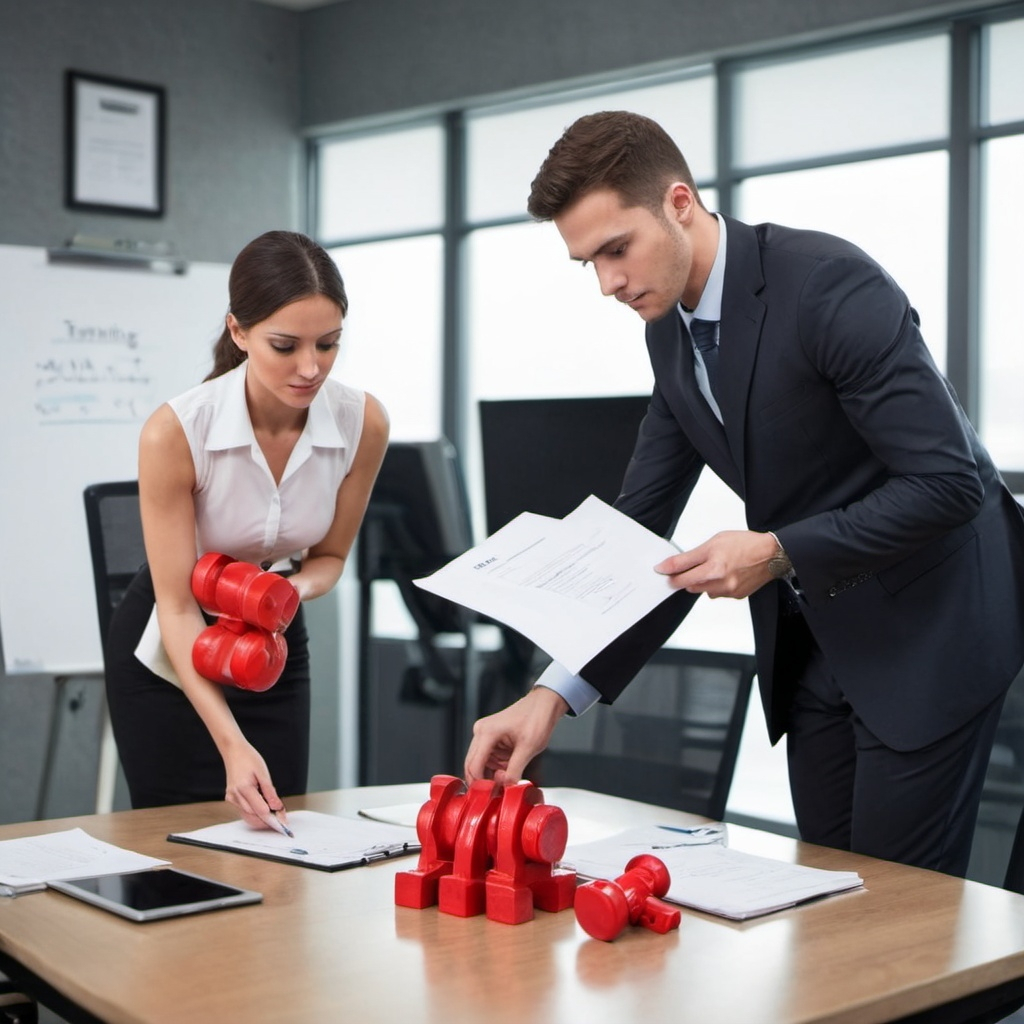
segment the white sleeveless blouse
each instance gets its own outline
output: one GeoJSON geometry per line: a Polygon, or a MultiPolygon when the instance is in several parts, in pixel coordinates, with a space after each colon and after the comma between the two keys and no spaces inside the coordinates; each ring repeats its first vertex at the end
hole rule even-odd
{"type": "Polygon", "coordinates": [[[211,550],[266,567],[283,565],[322,539],[333,521],[338,489],[351,467],[362,433],[365,393],[328,377],[310,406],[307,420],[278,485],[255,438],[245,399],[245,363],[228,373],[189,390],[168,403],[181,423],[194,459],[196,478],[197,557],[211,550]]]}
{"type": "MultiPolygon", "coordinates": [[[[245,362],[240,367],[195,387],[168,402],[181,423],[192,453],[196,475],[195,507],[198,557],[211,550],[278,571],[301,559],[308,548],[323,539],[333,521],[338,489],[352,466],[362,432],[366,394],[328,377],[310,406],[306,424],[292,452],[280,482],[276,483],[255,437],[245,398],[245,362]]],[[[156,674],[180,687],[180,682],[162,645],[155,606],[134,654],[156,674]]]]}

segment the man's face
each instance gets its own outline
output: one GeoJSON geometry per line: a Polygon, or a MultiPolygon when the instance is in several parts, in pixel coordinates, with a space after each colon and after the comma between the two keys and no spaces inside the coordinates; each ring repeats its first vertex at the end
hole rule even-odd
{"type": "Polygon", "coordinates": [[[587,194],[553,220],[567,246],[571,259],[593,265],[603,294],[612,296],[634,309],[646,323],[658,320],[674,308],[682,296],[692,269],[693,251],[686,225],[681,222],[670,199],[666,198],[664,217],[660,217],[643,207],[622,207],[617,191],[602,188],[587,194]]]}

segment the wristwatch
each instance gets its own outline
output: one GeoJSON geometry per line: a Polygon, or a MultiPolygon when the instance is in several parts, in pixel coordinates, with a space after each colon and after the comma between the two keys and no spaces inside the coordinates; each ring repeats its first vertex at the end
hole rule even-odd
{"type": "Polygon", "coordinates": [[[777,547],[777,551],[769,560],[767,564],[770,575],[775,579],[787,579],[793,575],[794,569],[791,561],[778,538],[773,532],[769,531],[770,534],[776,542],[777,547]]]}

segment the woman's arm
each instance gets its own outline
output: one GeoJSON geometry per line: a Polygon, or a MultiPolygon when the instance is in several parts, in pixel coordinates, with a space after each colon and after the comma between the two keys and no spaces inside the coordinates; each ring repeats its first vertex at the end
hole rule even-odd
{"type": "Polygon", "coordinates": [[[338,490],[332,524],[324,538],[311,547],[300,571],[290,578],[303,601],[326,594],[338,582],[364,516],[371,492],[386,451],[389,433],[389,422],[385,410],[373,396],[366,394],[364,421],[358,449],[351,468],[338,490]]]}
{"type": "Polygon", "coordinates": [[[246,822],[256,827],[268,824],[269,811],[282,808],[263,758],[246,740],[226,702],[222,685],[203,678],[192,665],[192,647],[206,623],[191,590],[191,576],[196,560],[196,533],[194,503],[195,472],[192,456],[183,429],[170,407],[164,404],[149,418],[140,438],[139,469],[140,506],[147,557],[152,575],[162,641],[185,693],[199,715],[223,758],[226,772],[226,799],[238,808],[246,822]]]}

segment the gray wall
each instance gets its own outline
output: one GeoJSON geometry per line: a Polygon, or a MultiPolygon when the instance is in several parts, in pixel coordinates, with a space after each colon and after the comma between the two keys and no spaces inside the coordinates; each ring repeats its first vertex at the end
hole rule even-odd
{"type": "Polygon", "coordinates": [[[0,243],[46,246],[61,245],[74,233],[172,243],[182,255],[196,260],[229,262],[245,242],[266,229],[299,227],[299,14],[244,0],[0,0],[0,243]],[[64,208],[64,72],[67,68],[165,86],[168,122],[166,217],[158,219],[74,212],[64,208]]]}
{"type": "Polygon", "coordinates": [[[939,3],[927,0],[631,0],[385,0],[349,0],[305,12],[302,17],[302,121],[305,126],[323,126],[406,110],[460,103],[468,98],[531,91],[543,86],[614,75],[626,69],[705,60],[714,56],[751,52],[770,46],[820,39],[844,30],[890,26],[945,12],[990,6],[985,0],[939,3]]]}

